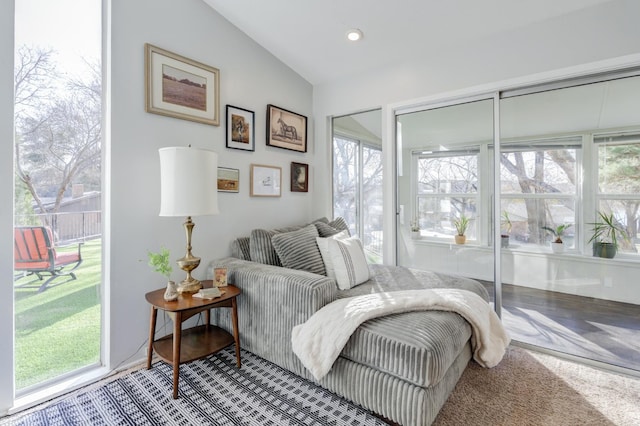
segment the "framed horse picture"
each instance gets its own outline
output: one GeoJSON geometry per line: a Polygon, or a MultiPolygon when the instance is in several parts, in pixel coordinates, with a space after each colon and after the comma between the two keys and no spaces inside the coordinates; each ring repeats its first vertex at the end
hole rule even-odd
{"type": "Polygon", "coordinates": [[[254,128],[255,120],[253,111],[248,110],[230,105],[226,105],[226,126],[227,130],[226,147],[236,149],[251,151],[255,151],[255,133],[254,128]]]}
{"type": "Polygon", "coordinates": [[[307,152],[307,117],[270,104],[267,107],[267,124],[266,145],[301,152],[307,152]]]}

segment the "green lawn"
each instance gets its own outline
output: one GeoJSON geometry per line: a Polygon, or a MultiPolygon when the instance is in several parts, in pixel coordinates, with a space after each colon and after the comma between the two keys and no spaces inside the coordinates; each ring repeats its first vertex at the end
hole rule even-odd
{"type": "Polygon", "coordinates": [[[53,280],[45,291],[38,293],[38,289],[47,277],[42,282],[34,275],[20,278],[14,282],[15,320],[15,343],[16,389],[21,389],[88,365],[96,363],[100,360],[100,323],[101,307],[100,298],[101,268],[101,238],[85,243],[82,247],[83,263],[74,271],[78,279],[72,280],[67,276],[62,276],[53,280]]]}

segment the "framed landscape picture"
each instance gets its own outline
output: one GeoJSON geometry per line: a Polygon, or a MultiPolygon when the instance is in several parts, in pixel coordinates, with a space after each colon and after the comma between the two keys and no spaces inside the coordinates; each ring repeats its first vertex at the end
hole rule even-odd
{"type": "Polygon", "coordinates": [[[293,162],[291,164],[291,192],[308,192],[308,179],[309,181],[308,172],[309,168],[308,164],[293,162]]]}
{"type": "Polygon", "coordinates": [[[221,167],[218,167],[217,174],[217,188],[218,192],[226,192],[239,193],[239,170],[237,169],[221,167]]]}
{"type": "Polygon", "coordinates": [[[267,128],[266,145],[302,152],[307,152],[307,117],[278,107],[273,105],[267,105],[267,128]]]}
{"type": "Polygon", "coordinates": [[[226,147],[236,149],[251,151],[255,151],[255,116],[254,112],[227,104],[226,109],[226,147]]]}
{"type": "Polygon", "coordinates": [[[218,126],[220,121],[219,92],[219,69],[189,59],[157,47],[147,43],[145,47],[145,91],[146,97],[145,108],[147,112],[218,126]]]}
{"type": "Polygon", "coordinates": [[[281,196],[281,168],[279,167],[260,165],[252,164],[250,174],[251,187],[250,190],[250,196],[263,197],[277,197],[281,196]]]}

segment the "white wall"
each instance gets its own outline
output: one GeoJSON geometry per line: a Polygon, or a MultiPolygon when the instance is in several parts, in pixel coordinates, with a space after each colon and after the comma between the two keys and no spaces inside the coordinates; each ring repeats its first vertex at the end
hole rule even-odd
{"type": "Polygon", "coordinates": [[[0,338],[3,348],[0,352],[0,416],[11,405],[13,396],[13,351],[9,350],[10,342],[13,338],[13,289],[11,285],[13,274],[12,254],[13,248],[13,169],[12,163],[13,153],[13,91],[13,83],[14,5],[11,1],[2,3],[0,17],[0,54],[3,59],[0,63],[0,142],[0,194],[2,198],[0,204],[0,275],[4,284],[0,286],[0,338]]]}
{"type": "MultiPolygon", "coordinates": [[[[219,166],[240,169],[240,193],[219,193],[220,215],[194,218],[193,254],[202,258],[201,266],[193,272],[195,277],[204,278],[207,264],[213,259],[228,255],[231,240],[257,227],[271,227],[304,222],[316,217],[310,202],[315,188],[313,176],[315,169],[311,85],[226,21],[201,0],[118,0],[112,2],[111,85],[108,91],[111,105],[110,156],[107,160],[105,188],[111,195],[105,208],[111,214],[107,226],[110,248],[105,257],[105,275],[111,280],[104,301],[109,321],[105,326],[108,340],[107,357],[112,367],[138,360],[144,356],[144,349],[138,350],[147,338],[149,321],[149,306],[143,297],[146,292],[165,285],[165,280],[147,266],[146,253],[166,245],[175,260],[185,254],[184,218],[159,217],[159,168],[158,147],[191,145],[219,152],[219,166]],[[148,43],[220,69],[221,126],[217,127],[148,113],[144,109],[144,43],[148,43]],[[308,116],[309,152],[305,154],[265,146],[267,104],[272,104],[308,116]],[[225,108],[229,104],[255,111],[256,152],[225,149],[225,108]],[[249,196],[249,172],[251,162],[282,167],[282,198],[254,198],[249,196]],[[311,177],[309,193],[291,193],[288,188],[291,161],[309,163],[311,177]]],[[[6,284],[11,282],[13,179],[12,149],[13,127],[13,1],[0,5],[0,54],[4,60],[0,65],[0,129],[3,142],[0,146],[0,195],[0,241],[3,247],[0,258],[0,274],[6,284]]],[[[13,372],[12,352],[8,344],[13,334],[12,289],[10,285],[0,286],[0,336],[5,343],[0,354],[0,415],[12,404],[13,372]]],[[[185,274],[176,267],[172,278],[181,280],[185,274]]]]}
{"type": "MultiPolygon", "coordinates": [[[[219,166],[240,169],[240,193],[219,193],[220,215],[194,218],[193,254],[202,258],[201,266],[193,272],[196,278],[204,278],[207,264],[213,259],[228,255],[231,239],[247,234],[255,227],[271,227],[304,222],[312,218],[310,202],[315,187],[311,179],[310,193],[291,193],[288,188],[291,161],[310,163],[310,174],[314,169],[312,111],[312,88],[308,83],[230,24],[200,0],[138,0],[134,1],[114,1],[112,9],[111,166],[111,244],[110,259],[111,291],[110,352],[112,365],[117,365],[133,355],[147,337],[149,308],[143,294],[163,285],[163,279],[146,265],[146,252],[167,246],[175,259],[185,254],[184,218],[159,217],[159,171],[158,148],[175,145],[209,148],[219,152],[219,166]],[[144,43],[148,43],[220,69],[221,126],[217,127],[148,113],[144,109],[144,43]],[[265,146],[266,105],[270,103],[309,117],[310,153],[304,154],[265,146]],[[225,149],[225,104],[241,107],[255,112],[256,152],[225,149]],[[282,198],[253,198],[249,196],[249,167],[251,163],[282,166],[282,198]]],[[[174,279],[182,279],[185,273],[174,267],[174,279]]]]}

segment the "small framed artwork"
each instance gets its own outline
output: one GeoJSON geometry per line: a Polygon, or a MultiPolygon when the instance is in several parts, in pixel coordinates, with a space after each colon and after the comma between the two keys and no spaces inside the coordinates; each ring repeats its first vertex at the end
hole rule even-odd
{"type": "Polygon", "coordinates": [[[214,268],[214,285],[217,287],[226,287],[228,284],[227,272],[227,268],[225,267],[217,267],[219,268],[214,268]]]}
{"type": "Polygon", "coordinates": [[[254,131],[255,116],[254,112],[227,104],[226,109],[226,147],[229,148],[250,151],[255,151],[255,129],[254,131]]]}
{"type": "Polygon", "coordinates": [[[291,164],[291,192],[308,192],[308,179],[309,181],[308,172],[309,168],[308,164],[293,162],[291,164]]]}
{"type": "Polygon", "coordinates": [[[266,145],[302,152],[307,152],[307,117],[278,107],[273,105],[267,105],[267,128],[266,145]]]}
{"type": "Polygon", "coordinates": [[[218,126],[220,121],[219,90],[219,69],[197,62],[147,43],[145,47],[145,92],[146,96],[145,109],[148,112],[218,126]]]}
{"type": "Polygon", "coordinates": [[[281,196],[281,168],[279,167],[261,165],[251,164],[250,179],[251,183],[250,194],[251,196],[262,197],[277,197],[281,196]]]}
{"type": "Polygon", "coordinates": [[[217,188],[218,192],[226,192],[239,193],[239,170],[231,168],[218,167],[217,174],[217,188]]]}

